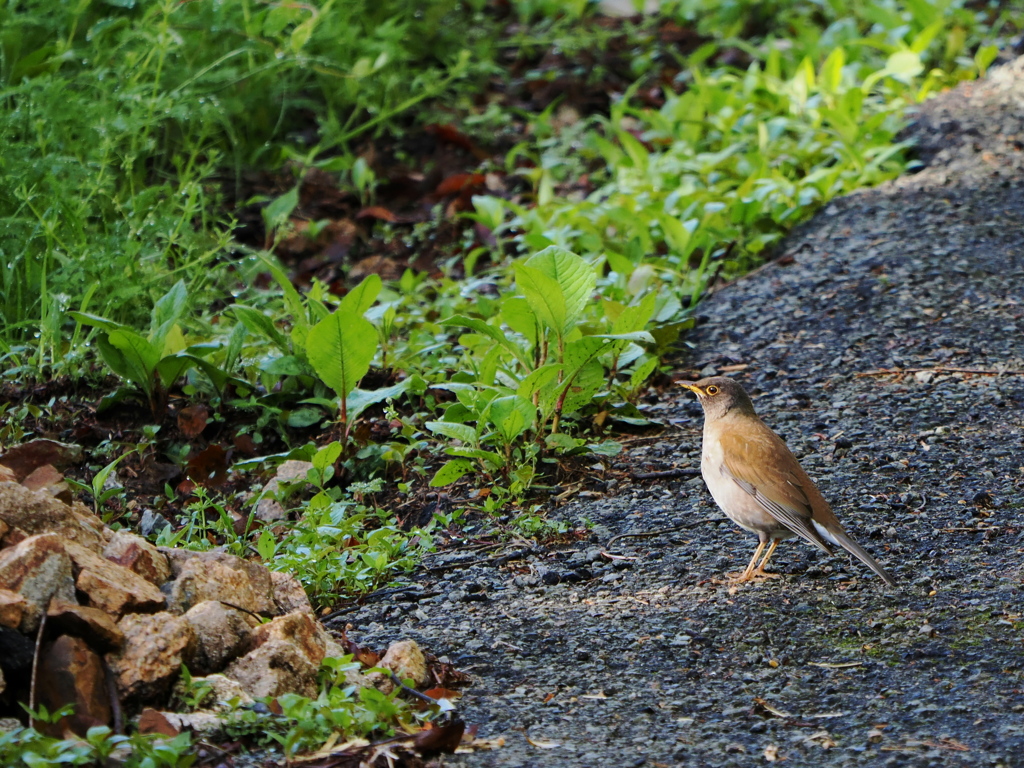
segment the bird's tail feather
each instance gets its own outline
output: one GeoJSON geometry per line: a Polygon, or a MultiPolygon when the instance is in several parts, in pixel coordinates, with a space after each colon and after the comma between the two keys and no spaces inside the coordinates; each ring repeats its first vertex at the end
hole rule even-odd
{"type": "Polygon", "coordinates": [[[890,586],[895,586],[896,582],[891,576],[870,554],[854,541],[843,530],[830,530],[814,521],[816,529],[829,540],[843,548],[860,560],[872,570],[890,586]]]}

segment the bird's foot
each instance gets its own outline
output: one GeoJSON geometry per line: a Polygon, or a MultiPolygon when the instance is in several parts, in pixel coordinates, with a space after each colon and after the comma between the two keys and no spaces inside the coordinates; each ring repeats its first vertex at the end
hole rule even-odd
{"type": "Polygon", "coordinates": [[[751,572],[737,572],[725,574],[725,578],[719,579],[713,579],[712,583],[723,585],[735,586],[749,582],[758,582],[782,577],[782,574],[764,571],[759,569],[751,572]]]}

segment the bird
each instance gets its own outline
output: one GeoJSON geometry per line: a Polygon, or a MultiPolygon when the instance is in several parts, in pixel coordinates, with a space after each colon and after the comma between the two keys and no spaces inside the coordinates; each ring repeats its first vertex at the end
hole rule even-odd
{"type": "Polygon", "coordinates": [[[677,382],[696,395],[704,411],[701,469],[702,477],[717,505],[737,525],[758,535],[758,545],[746,569],[729,580],[736,584],[779,575],[764,570],[780,541],[798,536],[832,555],[834,544],[842,547],[874,571],[887,585],[894,586],[896,582],[882,566],[847,534],[825,499],[781,438],[758,417],[750,398],[740,383],[728,377],[715,376],[694,382],[677,382]]]}

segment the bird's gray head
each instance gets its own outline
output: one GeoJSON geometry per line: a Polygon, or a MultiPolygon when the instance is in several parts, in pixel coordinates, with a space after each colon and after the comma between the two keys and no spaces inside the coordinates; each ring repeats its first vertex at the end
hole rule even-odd
{"type": "Polygon", "coordinates": [[[678,383],[696,394],[705,414],[707,420],[721,418],[731,411],[753,415],[755,413],[753,405],[748,395],[739,383],[727,377],[709,377],[693,383],[685,382],[678,383]]]}

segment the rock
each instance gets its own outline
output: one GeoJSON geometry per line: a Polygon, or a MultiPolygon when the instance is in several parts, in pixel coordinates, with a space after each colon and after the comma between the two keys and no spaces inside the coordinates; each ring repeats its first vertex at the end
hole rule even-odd
{"type": "Polygon", "coordinates": [[[196,646],[196,638],[193,626],[182,617],[166,612],[152,614],[127,614],[118,623],[118,628],[124,633],[125,641],[120,652],[105,656],[111,669],[121,698],[133,702],[157,700],[166,694],[180,670],[181,664],[191,665],[196,646]]]}
{"type": "Polygon", "coordinates": [[[54,533],[97,552],[102,549],[102,533],[104,529],[103,522],[78,501],[68,505],[44,492],[32,491],[18,484],[0,482],[0,519],[13,528],[17,528],[30,535],[41,533],[54,533]]]}
{"type": "Polygon", "coordinates": [[[169,610],[183,613],[199,603],[208,600],[217,600],[250,612],[267,616],[277,615],[277,607],[273,600],[270,572],[266,567],[220,551],[198,552],[161,548],[160,551],[167,555],[174,579],[167,588],[169,610]]]}
{"type": "Polygon", "coordinates": [[[26,611],[29,607],[27,602],[24,597],[17,593],[7,589],[0,589],[0,626],[16,629],[18,628],[26,611]]]}
{"type": "Polygon", "coordinates": [[[51,601],[47,613],[47,632],[77,637],[83,639],[92,647],[102,653],[115,652],[122,647],[124,640],[123,634],[113,619],[106,613],[100,609],[84,606],[55,599],[51,601]]]}
{"type": "Polygon", "coordinates": [[[145,509],[141,516],[139,524],[139,530],[142,535],[147,537],[159,532],[171,524],[164,517],[150,509],[145,509]]]}
{"type": "Polygon", "coordinates": [[[38,701],[52,711],[68,704],[74,704],[74,713],[53,724],[41,724],[41,729],[53,736],[62,737],[66,728],[83,737],[90,727],[110,725],[111,719],[111,705],[101,658],[81,637],[61,636],[41,653],[36,685],[38,701]]]}
{"type": "Polygon", "coordinates": [[[47,533],[28,537],[16,545],[0,551],[0,589],[6,589],[19,594],[28,603],[19,626],[20,631],[27,634],[34,632],[45,609],[54,597],[70,602],[75,602],[75,587],[72,575],[72,563],[58,535],[47,533]]]}
{"type": "Polygon", "coordinates": [[[195,738],[206,740],[216,740],[222,735],[224,727],[229,723],[229,715],[201,711],[189,713],[177,713],[147,709],[143,714],[144,719],[140,717],[139,728],[139,733],[156,733],[168,736],[174,736],[185,731],[191,732],[195,738]]]}
{"type": "Polygon", "coordinates": [[[240,707],[251,706],[255,701],[238,682],[220,674],[211,674],[204,677],[192,677],[191,686],[186,687],[182,678],[174,686],[173,696],[176,701],[183,702],[197,690],[201,687],[208,690],[202,699],[195,703],[208,711],[231,711],[240,707]]]}
{"type": "Polygon", "coordinates": [[[63,475],[52,465],[47,464],[37,468],[22,481],[23,486],[32,491],[43,491],[67,504],[71,504],[73,500],[70,487],[65,480],[63,475]]]}
{"type": "Polygon", "coordinates": [[[292,575],[271,570],[270,575],[272,586],[273,599],[278,608],[278,613],[283,615],[294,611],[313,612],[311,604],[300,582],[292,575]]]}
{"type": "Polygon", "coordinates": [[[65,547],[73,562],[76,573],[76,588],[88,598],[89,604],[117,617],[126,613],[158,611],[165,607],[166,598],[158,588],[141,576],[126,568],[102,557],[80,545],[68,542],[65,547]]]}
{"type": "Polygon", "coordinates": [[[195,673],[204,674],[219,671],[236,658],[250,649],[254,627],[260,625],[257,618],[216,601],[204,601],[194,606],[185,613],[183,618],[191,624],[197,637],[197,646],[193,664],[195,673]]]}
{"type": "Polygon", "coordinates": [[[14,470],[0,463],[0,482],[7,482],[18,483],[18,478],[14,470]]]}
{"type": "Polygon", "coordinates": [[[0,463],[10,469],[19,482],[27,477],[36,469],[45,465],[52,465],[58,469],[73,464],[81,458],[82,450],[78,445],[61,443],[50,439],[40,438],[16,446],[0,455],[0,463]]]}
{"type": "Polygon", "coordinates": [[[319,626],[310,614],[293,612],[260,626],[253,634],[253,650],[230,665],[224,674],[237,681],[254,698],[279,695],[288,692],[315,697],[317,689],[317,676],[325,651],[322,633],[319,626]]]}
{"type": "Polygon", "coordinates": [[[295,483],[306,479],[308,470],[313,468],[313,464],[307,461],[297,460],[289,460],[282,463],[277,469],[275,476],[266,483],[259,495],[260,499],[256,506],[256,517],[265,522],[273,522],[287,517],[287,512],[275,497],[282,483],[295,483]]]}
{"type": "Polygon", "coordinates": [[[114,532],[103,550],[103,557],[134,572],[159,587],[171,578],[171,572],[167,557],[152,544],[142,537],[124,530],[114,532]]]}
{"type": "Polygon", "coordinates": [[[378,666],[391,670],[401,680],[411,679],[416,686],[424,685],[430,681],[430,677],[423,652],[415,641],[411,640],[392,642],[378,666]]]}

